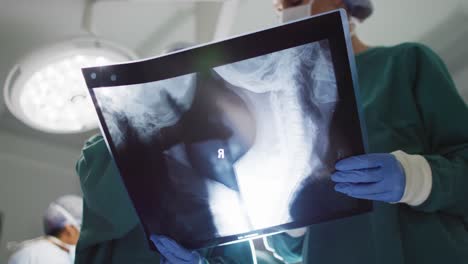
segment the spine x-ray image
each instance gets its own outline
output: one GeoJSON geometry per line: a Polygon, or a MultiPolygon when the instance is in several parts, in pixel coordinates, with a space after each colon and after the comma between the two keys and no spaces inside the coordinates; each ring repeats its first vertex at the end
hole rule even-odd
{"type": "Polygon", "coordinates": [[[161,234],[169,236],[186,246],[196,246],[194,241],[208,241],[292,223],[313,224],[365,211],[358,201],[335,192],[330,177],[337,160],[354,154],[360,141],[349,140],[362,137],[357,130],[343,128],[342,122],[351,111],[343,106],[338,88],[328,39],[307,44],[189,74],[147,83],[94,89],[95,97],[116,152],[114,156],[129,194],[139,215],[147,234],[161,234]]]}

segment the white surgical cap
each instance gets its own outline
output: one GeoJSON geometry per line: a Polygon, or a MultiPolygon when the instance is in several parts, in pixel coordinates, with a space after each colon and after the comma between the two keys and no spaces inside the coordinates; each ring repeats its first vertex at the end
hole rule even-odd
{"type": "Polygon", "coordinates": [[[68,225],[73,225],[79,229],[81,227],[83,211],[83,201],[81,197],[73,195],[67,195],[59,198],[55,201],[50,204],[46,210],[44,216],[44,232],[48,235],[55,231],[60,229],[68,225]]]}
{"type": "Polygon", "coordinates": [[[373,10],[373,5],[371,0],[343,0],[346,5],[348,9],[350,14],[360,20],[364,20],[370,16],[372,14],[373,10]]]}

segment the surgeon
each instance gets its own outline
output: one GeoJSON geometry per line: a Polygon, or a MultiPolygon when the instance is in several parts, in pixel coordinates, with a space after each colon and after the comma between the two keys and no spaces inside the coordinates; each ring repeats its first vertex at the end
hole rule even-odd
{"type": "Polygon", "coordinates": [[[32,240],[26,241],[14,246],[15,251],[9,260],[8,264],[41,264],[45,263],[56,264],[69,264],[74,263],[75,253],[75,246],[80,235],[80,228],[82,220],[83,204],[82,198],[72,195],[67,195],[59,198],[50,204],[46,210],[43,219],[45,236],[37,238],[32,240]]]}
{"type": "Polygon", "coordinates": [[[350,18],[350,27],[354,52],[359,75],[360,101],[368,134],[369,154],[352,157],[342,160],[336,164],[336,171],[332,176],[336,191],[352,197],[373,201],[374,209],[372,213],[327,223],[310,226],[306,233],[299,230],[267,238],[268,246],[289,263],[299,262],[308,263],[377,263],[382,264],[408,263],[423,264],[442,263],[468,263],[468,107],[458,93],[448,71],[440,58],[427,47],[414,43],[406,43],[391,47],[368,47],[358,37],[355,30],[357,21],[363,21],[372,14],[373,8],[370,0],[321,0],[309,1],[275,0],[274,4],[283,23],[339,8],[346,9],[350,18]]]}
{"type": "MultiPolygon", "coordinates": [[[[315,225],[303,230],[297,230],[267,238],[267,246],[288,263],[317,263],[321,264],[348,263],[377,264],[420,263],[468,263],[468,124],[468,107],[459,95],[446,67],[440,58],[428,48],[420,44],[406,43],[391,47],[369,47],[360,40],[356,33],[357,21],[362,22],[372,14],[373,6],[370,0],[275,0],[274,4],[283,23],[340,8],[348,11],[352,41],[359,76],[360,96],[359,101],[363,112],[368,136],[369,154],[352,157],[342,160],[336,164],[336,171],[332,176],[336,191],[349,196],[373,201],[374,209],[372,213],[315,225]]],[[[167,250],[167,255],[180,252],[179,247],[173,247],[178,250],[167,250]]]]}

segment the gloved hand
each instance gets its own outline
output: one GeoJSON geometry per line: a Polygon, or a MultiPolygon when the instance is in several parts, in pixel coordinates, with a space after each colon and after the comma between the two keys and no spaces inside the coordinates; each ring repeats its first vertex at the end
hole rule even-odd
{"type": "Polygon", "coordinates": [[[159,251],[161,256],[160,264],[199,264],[204,263],[203,258],[195,251],[190,251],[182,247],[178,243],[167,237],[163,236],[152,235],[150,238],[159,251]]]}
{"type": "Polygon", "coordinates": [[[404,194],[406,183],[406,178],[404,170],[399,161],[391,154],[368,154],[348,158],[340,161],[335,166],[337,171],[332,175],[331,179],[336,183],[335,190],[353,197],[363,199],[388,202],[396,202],[400,201],[404,194]]]}

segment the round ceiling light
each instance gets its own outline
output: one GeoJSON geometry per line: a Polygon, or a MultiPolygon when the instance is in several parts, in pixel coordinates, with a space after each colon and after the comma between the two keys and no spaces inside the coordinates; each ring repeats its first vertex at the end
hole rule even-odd
{"type": "Polygon", "coordinates": [[[70,41],[52,46],[34,53],[20,61],[10,72],[5,82],[4,95],[7,107],[14,116],[29,126],[42,131],[52,133],[75,133],[82,132],[97,128],[98,124],[98,119],[80,68],[110,64],[136,59],[136,57],[131,51],[106,41],[94,39],[75,39],[70,41]]]}

